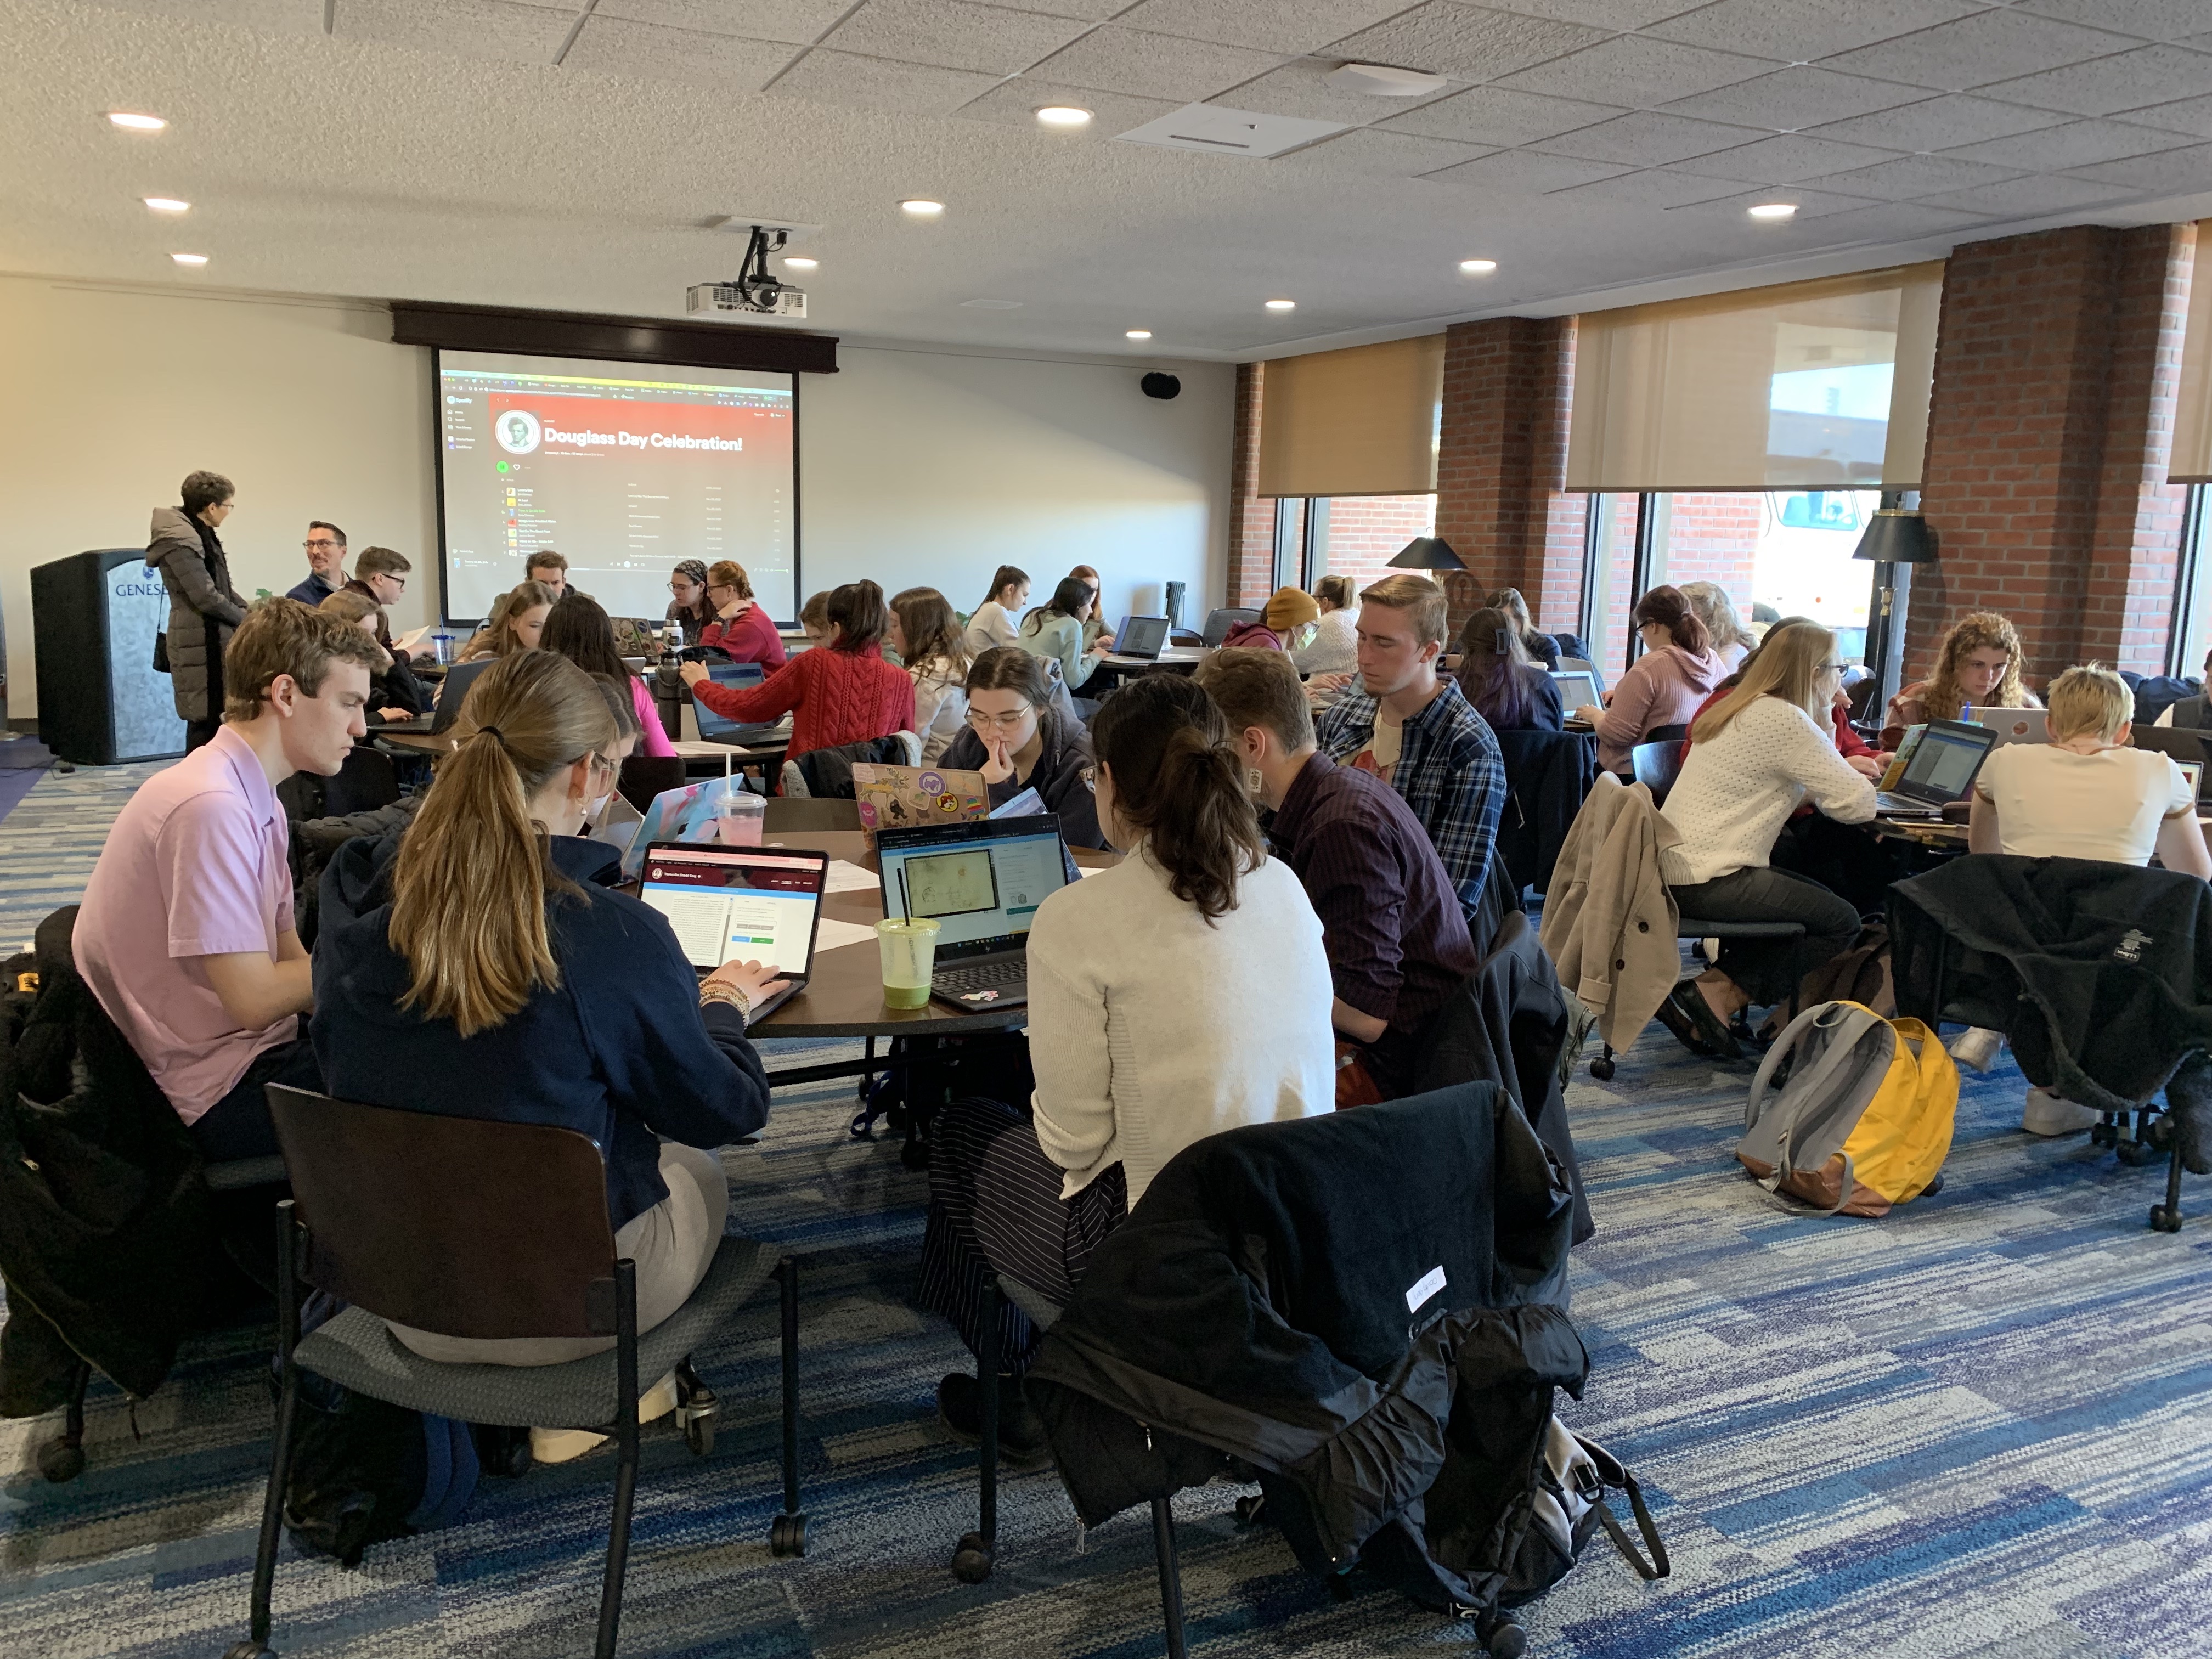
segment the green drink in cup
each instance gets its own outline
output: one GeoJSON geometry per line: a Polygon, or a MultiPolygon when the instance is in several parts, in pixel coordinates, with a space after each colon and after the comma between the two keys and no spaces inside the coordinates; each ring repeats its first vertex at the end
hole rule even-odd
{"type": "Polygon", "coordinates": [[[925,1007],[929,1000],[935,944],[940,924],[932,918],[890,917],[874,924],[880,948],[884,1004],[890,1008],[911,1010],[925,1007]]]}

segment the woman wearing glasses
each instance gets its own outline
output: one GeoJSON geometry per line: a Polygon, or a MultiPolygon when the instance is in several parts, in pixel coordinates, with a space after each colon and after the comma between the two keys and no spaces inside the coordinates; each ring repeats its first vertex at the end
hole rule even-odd
{"type": "Polygon", "coordinates": [[[987,649],[970,664],[965,684],[968,726],[947,745],[937,764],[947,770],[976,771],[983,775],[994,807],[1014,798],[1024,788],[1036,788],[1046,811],[1059,815],[1062,836],[1071,846],[1097,848],[1104,845],[1091,781],[1091,750],[1082,728],[1057,708],[1041,659],[1016,646],[987,649]]]}
{"type": "Polygon", "coordinates": [[[665,612],[665,621],[681,627],[685,644],[698,644],[706,628],[716,620],[715,608],[708,593],[709,574],[707,565],[698,559],[686,559],[675,565],[667,586],[672,597],[665,612]]]}
{"type": "MultiPolygon", "coordinates": [[[[612,887],[620,870],[615,849],[576,833],[614,785],[618,726],[592,678],[565,658],[535,651],[502,660],[477,680],[435,787],[404,833],[348,842],[325,876],[315,969],[319,1016],[312,1036],[328,1087],[339,1097],[390,1108],[574,1128],[601,1147],[617,1255],[635,1260],[641,1330],[667,1318],[702,1278],[722,1235],[728,1189],[713,1149],[757,1131],[767,1120],[769,1097],[762,1065],[744,1032],[753,1003],[780,986],[758,963],[727,964],[701,983],[662,916],[612,887]]],[[[556,1364],[612,1346],[611,1340],[528,1337],[467,1341],[395,1327],[398,1340],[434,1360],[518,1364],[556,1364]]],[[[554,1455],[580,1448],[537,1431],[533,1446],[554,1455]]]]}
{"type": "Polygon", "coordinates": [[[771,672],[784,666],[787,659],[781,635],[765,609],[757,603],[746,570],[736,562],[725,560],[715,562],[708,572],[706,595],[717,619],[698,634],[694,642],[719,648],[732,662],[757,663],[771,672]]]}
{"type": "Polygon", "coordinates": [[[1850,947],[1861,926],[1857,908],[1811,877],[1771,866],[1777,836],[1801,801],[1842,823],[1865,823],[1875,815],[1875,786],[1837,750],[1830,713],[1843,668],[1832,632],[1804,622],[1771,630],[1735,690],[1695,718],[1691,747],[1666,804],[1666,816],[1681,839],[1660,851],[1661,871],[1684,915],[1723,921],[1798,921],[1806,928],[1801,938],[1723,940],[1718,961],[1702,975],[1679,982],[1659,1012],[1662,1022],[1693,1051],[1736,1058],[1741,1051],[1729,1022],[1749,1008],[1789,1003],[1802,975],[1850,947]]]}

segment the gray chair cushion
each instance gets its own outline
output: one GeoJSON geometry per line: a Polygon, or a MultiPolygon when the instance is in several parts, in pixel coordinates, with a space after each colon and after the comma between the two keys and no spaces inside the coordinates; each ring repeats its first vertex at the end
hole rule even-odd
{"type": "Polygon", "coordinates": [[[1040,1330],[1050,1328],[1064,1311],[1062,1304],[1055,1303],[1032,1287],[1002,1273],[998,1275],[1000,1288],[1008,1299],[1027,1316],[1040,1330]]]}
{"type": "MultiPolygon", "coordinates": [[[[303,1339],[297,1351],[300,1364],[357,1393],[419,1412],[476,1423],[514,1426],[605,1428],[617,1414],[617,1357],[613,1349],[583,1359],[542,1367],[443,1364],[423,1358],[397,1341],[380,1316],[350,1307],[303,1339]]],[[[704,1279],[680,1310],[638,1340],[640,1386],[651,1387],[737,1310],[772,1273],[777,1258],[766,1245],[747,1238],[725,1237],[704,1279]]]]}

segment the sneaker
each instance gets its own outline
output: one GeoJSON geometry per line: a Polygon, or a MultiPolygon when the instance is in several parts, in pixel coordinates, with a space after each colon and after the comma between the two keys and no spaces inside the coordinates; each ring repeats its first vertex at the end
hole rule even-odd
{"type": "Polygon", "coordinates": [[[1987,1028],[1972,1027],[1951,1042],[1948,1051],[1954,1061],[1978,1073],[1986,1073],[1997,1058],[2003,1040],[2002,1033],[1987,1028]]]}
{"type": "MultiPolygon", "coordinates": [[[[608,1443],[611,1437],[593,1431],[533,1428],[529,1431],[529,1457],[534,1463],[552,1464],[574,1461],[608,1443]]],[[[640,1398],[639,1418],[641,1426],[675,1411],[678,1401],[675,1374],[672,1371],[640,1398]]]]}
{"type": "Polygon", "coordinates": [[[2045,1088],[2031,1088],[2025,1103],[2021,1126],[2026,1132],[2044,1137],[2062,1137],[2082,1133],[2100,1122],[2103,1115],[2094,1109],[2065,1100],[2045,1088]]]}
{"type": "MultiPolygon", "coordinates": [[[[1020,1378],[1002,1374],[999,1380],[1000,1452],[1002,1462],[1017,1468],[1040,1468],[1050,1464],[1051,1454],[1041,1419],[1027,1401],[1020,1378]]],[[[967,1373],[952,1373],[942,1378],[936,1395],[939,1421],[957,1441],[980,1446],[981,1436],[981,1394],[977,1378],[967,1373]]]]}

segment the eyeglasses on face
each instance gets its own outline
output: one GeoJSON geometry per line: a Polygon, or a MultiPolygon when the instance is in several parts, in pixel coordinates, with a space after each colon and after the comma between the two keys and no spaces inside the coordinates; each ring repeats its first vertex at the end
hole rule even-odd
{"type": "Polygon", "coordinates": [[[1034,705],[1024,703],[1019,710],[1010,714],[994,715],[972,708],[969,711],[968,720],[971,726],[980,732],[994,729],[1007,732],[1017,730],[1033,711],[1034,705]]]}
{"type": "Polygon", "coordinates": [[[325,538],[318,538],[307,539],[302,544],[307,550],[328,550],[338,547],[342,544],[332,539],[325,538]]]}

